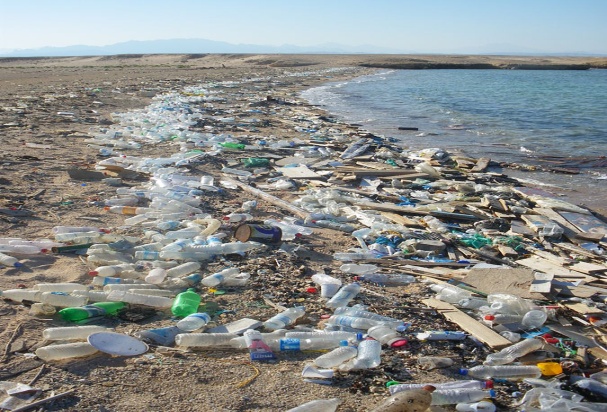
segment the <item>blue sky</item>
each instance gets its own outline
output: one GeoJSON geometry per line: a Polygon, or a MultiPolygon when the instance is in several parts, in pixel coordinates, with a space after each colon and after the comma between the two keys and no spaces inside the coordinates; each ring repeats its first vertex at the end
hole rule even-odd
{"type": "Polygon", "coordinates": [[[185,38],[197,38],[247,44],[312,46],[328,43],[336,43],[353,46],[370,45],[407,52],[454,53],[482,53],[487,46],[503,51],[542,52],[550,53],[583,52],[607,54],[607,0],[337,0],[49,0],[0,0],[0,50],[76,45],[107,45],[130,40],[147,40],[185,38]]]}

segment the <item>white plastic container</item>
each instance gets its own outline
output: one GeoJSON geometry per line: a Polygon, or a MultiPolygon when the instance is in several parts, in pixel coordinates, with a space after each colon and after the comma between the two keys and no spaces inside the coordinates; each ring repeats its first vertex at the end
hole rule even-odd
{"type": "Polygon", "coordinates": [[[52,361],[83,357],[89,356],[99,351],[87,342],[78,342],[74,343],[52,345],[39,348],[35,352],[38,357],[44,361],[52,361]]]}

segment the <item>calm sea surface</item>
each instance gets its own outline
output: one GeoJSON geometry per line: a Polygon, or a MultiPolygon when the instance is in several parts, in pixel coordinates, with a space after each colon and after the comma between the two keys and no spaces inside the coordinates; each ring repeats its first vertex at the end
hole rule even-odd
{"type": "Polygon", "coordinates": [[[607,70],[569,71],[469,70],[398,70],[380,72],[345,82],[328,84],[305,91],[301,95],[313,104],[317,104],[347,122],[360,124],[367,131],[397,139],[403,147],[414,149],[436,147],[477,157],[488,156],[495,161],[575,170],[580,174],[528,173],[504,169],[505,174],[534,182],[574,203],[607,208],[607,194],[602,192],[607,186],[607,79],[607,70]],[[401,131],[399,127],[419,128],[419,131],[401,131]]]}

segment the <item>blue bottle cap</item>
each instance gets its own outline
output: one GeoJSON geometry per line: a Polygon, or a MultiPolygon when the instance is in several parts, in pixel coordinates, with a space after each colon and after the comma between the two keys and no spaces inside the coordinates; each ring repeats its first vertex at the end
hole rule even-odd
{"type": "Polygon", "coordinates": [[[489,392],[491,398],[495,398],[496,394],[495,390],[494,389],[490,389],[489,392]]]}
{"type": "Polygon", "coordinates": [[[346,340],[342,340],[339,342],[339,346],[348,346],[348,341],[346,340]]]}
{"type": "Polygon", "coordinates": [[[468,369],[464,368],[462,368],[459,370],[459,374],[461,375],[465,375],[464,376],[468,375],[468,369]]]}

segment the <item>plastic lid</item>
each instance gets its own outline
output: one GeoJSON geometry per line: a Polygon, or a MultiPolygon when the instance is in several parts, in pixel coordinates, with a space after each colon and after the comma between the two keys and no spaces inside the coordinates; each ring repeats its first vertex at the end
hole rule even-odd
{"type": "Polygon", "coordinates": [[[494,389],[490,389],[489,392],[489,394],[491,398],[495,398],[496,394],[495,390],[494,389]]]}
{"type": "Polygon", "coordinates": [[[484,319],[490,321],[491,321],[495,320],[495,316],[493,315],[485,315],[484,319]]]}
{"type": "Polygon", "coordinates": [[[486,380],[483,384],[485,389],[492,389],[494,386],[494,382],[491,380],[486,380]]]}
{"type": "Polygon", "coordinates": [[[93,276],[97,276],[99,272],[97,271],[90,271],[89,270],[88,275],[93,276]]]}
{"type": "Polygon", "coordinates": [[[148,345],[140,340],[124,334],[112,332],[100,332],[89,335],[88,342],[94,347],[100,351],[113,355],[128,356],[133,356],[142,354],[148,351],[148,345]]]}
{"type": "Polygon", "coordinates": [[[462,368],[459,370],[459,374],[461,375],[465,375],[464,376],[468,375],[468,369],[464,368],[462,368]]]}
{"type": "Polygon", "coordinates": [[[360,276],[354,276],[353,279],[355,281],[359,281],[364,279],[360,276]]]}
{"type": "Polygon", "coordinates": [[[23,263],[19,262],[16,262],[12,265],[15,267],[20,267],[24,266],[23,263]]]}
{"type": "Polygon", "coordinates": [[[348,346],[348,341],[346,340],[342,340],[339,342],[339,346],[348,346]]]}

